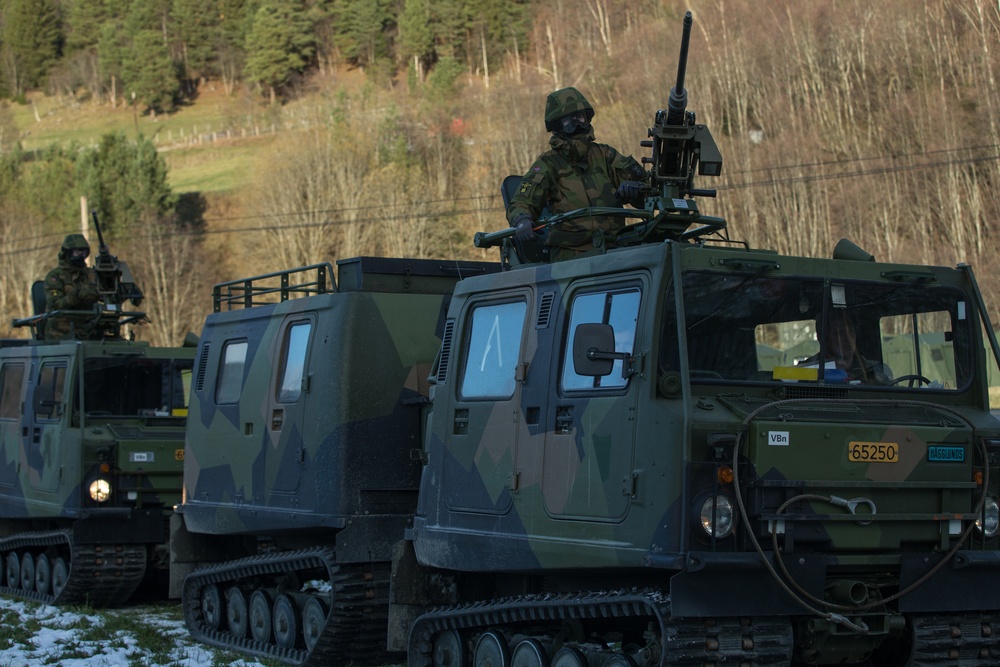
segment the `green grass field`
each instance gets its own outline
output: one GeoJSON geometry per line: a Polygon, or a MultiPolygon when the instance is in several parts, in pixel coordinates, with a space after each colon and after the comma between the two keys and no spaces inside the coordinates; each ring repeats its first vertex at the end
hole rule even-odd
{"type": "MultiPolygon", "coordinates": [[[[38,150],[54,144],[68,146],[72,144],[94,145],[106,134],[119,131],[132,138],[138,133],[153,138],[169,166],[171,187],[178,193],[197,191],[204,193],[225,192],[239,189],[251,183],[261,149],[274,141],[274,135],[237,132],[214,141],[207,139],[214,133],[221,133],[235,124],[234,119],[240,119],[244,125],[253,125],[247,118],[247,100],[228,96],[217,88],[204,91],[193,103],[182,106],[168,114],[158,114],[155,120],[149,115],[138,115],[130,106],[120,106],[116,109],[93,100],[77,101],[72,98],[31,94],[26,104],[13,104],[11,108],[24,150],[38,150]]],[[[260,113],[260,106],[255,106],[249,113],[260,113]]]]}

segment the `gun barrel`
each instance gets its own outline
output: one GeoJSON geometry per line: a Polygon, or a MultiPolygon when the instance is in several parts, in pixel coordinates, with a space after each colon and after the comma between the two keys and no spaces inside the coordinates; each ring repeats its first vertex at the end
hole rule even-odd
{"type": "Polygon", "coordinates": [[[99,247],[99,253],[103,256],[108,254],[109,248],[104,241],[96,209],[91,209],[92,217],[98,237],[99,247]]]}
{"type": "Polygon", "coordinates": [[[692,14],[689,10],[685,15],[683,22],[683,27],[676,83],[671,90],[668,105],[667,125],[679,125],[683,124],[687,103],[687,95],[684,85],[690,38],[690,34],[693,22],[692,14]]]}

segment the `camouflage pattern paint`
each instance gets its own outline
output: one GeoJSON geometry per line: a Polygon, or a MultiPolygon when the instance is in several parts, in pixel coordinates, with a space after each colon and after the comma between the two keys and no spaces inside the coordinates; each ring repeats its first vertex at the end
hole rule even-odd
{"type": "MultiPolygon", "coordinates": [[[[437,373],[418,511],[409,535],[421,565],[461,572],[509,572],[540,576],[573,571],[669,588],[671,578],[681,575],[671,596],[677,612],[703,609],[706,597],[715,600],[711,614],[766,614],[796,606],[763,602],[783,598],[762,570],[748,590],[767,592],[767,598],[731,594],[725,588],[733,579],[706,575],[733,561],[760,562],[747,535],[750,527],[770,551],[768,520],[799,528],[780,537],[788,549],[805,548],[823,553],[816,570],[805,569],[806,588],[821,597],[831,563],[851,564],[859,573],[877,565],[900,573],[902,550],[947,551],[971,524],[984,489],[974,481],[983,473],[981,453],[1000,444],[1000,426],[988,411],[986,362],[972,287],[964,270],[799,258],[708,245],[668,243],[617,250],[572,262],[530,266],[461,283],[448,313],[454,344],[442,354],[451,361],[437,373]],[[754,360],[749,376],[724,375],[723,360],[769,348],[755,345],[753,327],[767,319],[762,307],[728,308],[725,292],[708,301],[694,287],[711,275],[723,276],[762,304],[773,302],[772,285],[833,284],[833,295],[885,288],[887,294],[934,294],[952,314],[954,368],[975,365],[952,387],[919,382],[888,387],[791,383],[774,379],[766,361],[754,360]],[[574,303],[590,293],[613,299],[634,289],[642,296],[622,352],[632,355],[635,373],[621,383],[618,361],[607,388],[567,389],[574,303]],[[732,498],[738,492],[747,503],[750,523],[737,515],[734,534],[714,540],[699,524],[696,505],[716,493],[732,498]],[[518,333],[491,339],[516,343],[500,362],[475,334],[476,310],[523,302],[525,315],[505,322],[518,333]],[[702,342],[678,327],[677,300],[685,302],[691,327],[698,311],[714,317],[746,317],[746,324],[731,320],[710,328],[718,372],[691,374],[702,342]],[[468,373],[478,374],[484,356],[513,387],[503,395],[463,396],[468,373]],[[897,462],[848,460],[852,443],[896,443],[897,462]],[[797,494],[862,500],[851,507],[808,498],[776,515],[780,502],[797,494]],[[742,488],[716,479],[718,469],[730,467],[737,439],[742,488]],[[906,275],[933,276],[932,287],[909,288],[906,275]],[[928,461],[928,446],[935,445],[954,460],[928,461]],[[777,432],[788,444],[768,446],[768,438],[777,432]],[[764,274],[768,282],[755,294],[753,284],[764,274]],[[740,346],[747,325],[751,342],[740,346]],[[687,303],[681,286],[697,299],[687,303]]],[[[992,458],[988,494],[997,496],[1000,472],[992,458]]],[[[997,552],[996,537],[964,547],[997,552]]],[[[983,609],[1000,605],[998,593],[982,592],[983,609]]],[[[814,301],[801,318],[821,316],[814,301]]]]}

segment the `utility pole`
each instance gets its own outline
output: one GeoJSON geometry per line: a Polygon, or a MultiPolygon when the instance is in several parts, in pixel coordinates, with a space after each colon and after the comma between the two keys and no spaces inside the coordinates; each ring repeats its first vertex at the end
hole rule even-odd
{"type": "Polygon", "coordinates": [[[80,208],[81,220],[80,227],[82,235],[89,241],[89,217],[87,197],[83,194],[80,198],[80,208]]]}

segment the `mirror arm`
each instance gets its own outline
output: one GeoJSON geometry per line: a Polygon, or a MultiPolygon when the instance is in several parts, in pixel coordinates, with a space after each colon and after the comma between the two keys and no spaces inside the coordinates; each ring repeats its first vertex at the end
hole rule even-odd
{"type": "Polygon", "coordinates": [[[637,361],[638,357],[627,353],[609,352],[604,352],[594,347],[587,349],[587,358],[591,360],[599,360],[604,359],[623,360],[622,373],[622,377],[627,378],[640,372],[638,366],[637,361]]]}

